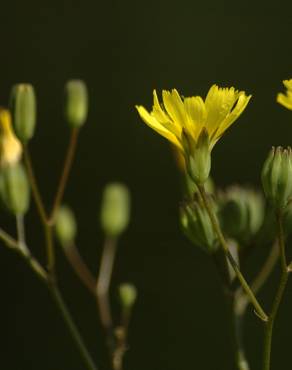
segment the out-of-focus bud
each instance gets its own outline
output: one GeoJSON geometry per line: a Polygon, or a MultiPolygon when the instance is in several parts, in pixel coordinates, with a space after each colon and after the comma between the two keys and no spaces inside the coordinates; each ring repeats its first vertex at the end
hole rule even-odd
{"type": "Polygon", "coordinates": [[[183,131],[182,137],[183,143],[185,150],[185,154],[186,168],[189,175],[194,182],[198,185],[204,184],[207,180],[209,176],[211,168],[211,153],[210,148],[209,137],[207,131],[203,129],[197,141],[193,140],[188,134],[183,131]]]}
{"type": "Polygon", "coordinates": [[[7,166],[14,165],[20,160],[22,153],[22,147],[20,141],[16,137],[13,130],[11,123],[11,117],[9,111],[4,109],[0,108],[0,167],[3,168],[7,166]]]}
{"type": "Polygon", "coordinates": [[[124,283],[119,286],[119,295],[121,304],[123,308],[127,310],[131,309],[135,302],[137,298],[137,290],[135,286],[129,283],[124,283]]]}
{"type": "Polygon", "coordinates": [[[56,219],[55,226],[56,235],[60,243],[63,247],[70,246],[71,244],[74,240],[76,236],[77,230],[77,225],[73,211],[67,206],[63,205],[59,208],[59,209],[56,215],[56,219]]]}
{"type": "Polygon", "coordinates": [[[82,126],[85,122],[87,118],[88,108],[88,95],[87,88],[85,84],[82,80],[72,80],[68,81],[65,87],[65,116],[68,123],[71,128],[78,128],[82,126]]]}
{"type": "Polygon", "coordinates": [[[34,89],[32,84],[18,84],[12,87],[10,102],[11,102],[11,111],[13,124],[17,137],[24,143],[28,142],[34,135],[36,120],[36,98],[34,89]]]}
{"type": "MultiPolygon", "coordinates": [[[[189,238],[192,243],[200,247],[208,253],[212,253],[216,251],[218,247],[218,241],[208,214],[205,209],[199,201],[194,201],[189,204],[182,205],[180,209],[180,219],[182,228],[185,235],[189,238]]],[[[213,207],[215,211],[215,204],[212,203],[211,207],[213,207]]]]}
{"type": "Polygon", "coordinates": [[[0,194],[2,202],[11,213],[15,215],[22,215],[26,213],[29,207],[30,195],[30,191],[28,179],[24,168],[21,163],[16,163],[16,164],[8,166],[2,169],[0,173],[0,194]]]}
{"type": "Polygon", "coordinates": [[[282,147],[272,148],[264,164],[262,172],[262,182],[265,194],[275,208],[282,209],[286,207],[288,201],[292,194],[292,152],[290,147],[283,149],[282,147]]]}
{"type": "Polygon", "coordinates": [[[127,187],[122,184],[117,183],[113,183],[106,186],[103,193],[102,203],[101,210],[101,224],[104,231],[107,236],[113,237],[117,237],[125,230],[128,225],[130,216],[130,195],[127,187]]]}
{"type": "Polygon", "coordinates": [[[223,193],[219,194],[219,209],[220,207],[219,215],[221,226],[227,236],[236,240],[242,244],[248,244],[256,235],[263,223],[265,211],[263,196],[258,192],[251,189],[247,189],[236,186],[232,186],[223,193]]]}

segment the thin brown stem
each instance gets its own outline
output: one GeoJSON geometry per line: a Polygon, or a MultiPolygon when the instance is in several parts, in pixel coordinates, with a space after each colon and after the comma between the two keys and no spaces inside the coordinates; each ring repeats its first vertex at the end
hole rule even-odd
{"type": "Polygon", "coordinates": [[[55,217],[62,200],[68,179],[70,171],[72,166],[75,153],[76,149],[79,130],[78,128],[74,128],[71,130],[71,134],[64,163],[62,172],[57,189],[51,212],[49,217],[49,221],[52,225],[54,223],[55,217]]]}
{"type": "Polygon", "coordinates": [[[43,201],[40,193],[36,178],[34,172],[30,155],[28,147],[24,144],[24,159],[28,175],[29,180],[32,190],[32,194],[42,223],[45,224],[47,220],[47,216],[43,201]]]}
{"type": "Polygon", "coordinates": [[[203,201],[204,205],[209,216],[215,232],[218,238],[220,244],[227,258],[235,272],[236,275],[243,289],[249,298],[255,309],[255,311],[261,320],[267,321],[268,317],[255,296],[251,289],[249,285],[242,274],[236,262],[232,256],[229,250],[228,245],[224,237],[220,227],[219,223],[215,214],[214,214],[209,202],[205,189],[203,185],[198,185],[198,188],[203,201]]]}
{"type": "Polygon", "coordinates": [[[64,246],[63,250],[66,257],[72,268],[88,290],[95,296],[96,296],[96,280],[95,278],[85,263],[80,254],[75,244],[71,243],[70,245],[64,246]]]}

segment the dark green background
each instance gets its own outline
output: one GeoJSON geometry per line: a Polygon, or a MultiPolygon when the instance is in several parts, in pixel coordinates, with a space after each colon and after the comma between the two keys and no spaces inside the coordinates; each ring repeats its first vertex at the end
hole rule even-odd
{"type": "MultiPolygon", "coordinates": [[[[130,331],[130,348],[125,361],[125,370],[232,370],[229,329],[226,309],[220,288],[220,283],[212,264],[205,254],[188,243],[179,232],[177,210],[181,195],[178,175],[168,144],[141,122],[134,108],[135,103],[151,106],[153,88],[176,88],[185,95],[197,94],[205,95],[211,85],[234,86],[254,95],[247,109],[213,151],[213,175],[220,186],[235,182],[259,185],[259,172],[270,145],[288,145],[292,143],[292,113],[275,103],[275,96],[282,88],[281,80],[292,77],[292,24],[291,9],[258,3],[252,6],[245,2],[238,3],[190,1],[117,1],[73,1],[19,1],[1,2],[0,41],[0,103],[7,106],[10,86],[18,82],[30,82],[36,87],[38,101],[38,126],[31,147],[37,174],[47,205],[52,201],[69,132],[62,117],[63,84],[70,78],[82,78],[87,82],[90,95],[90,109],[88,122],[82,131],[76,160],[65,199],[75,209],[79,223],[78,247],[93,271],[97,271],[102,242],[98,216],[101,193],[106,182],[117,180],[125,182],[132,192],[133,209],[130,228],[121,240],[112,289],[116,314],[118,310],[115,288],[120,281],[132,281],[138,286],[139,295],[130,331]]],[[[0,319],[0,368],[11,370],[56,370],[60,369],[81,370],[84,366],[47,292],[19,258],[2,247],[0,253],[1,312],[0,319]]],[[[104,344],[94,302],[75,277],[59,250],[58,255],[58,271],[65,297],[91,351],[102,370],[106,370],[104,344]]],[[[291,288],[288,288],[287,298],[276,326],[273,356],[274,370],[288,369],[291,359],[291,288]]],[[[253,370],[260,368],[262,335],[261,324],[250,309],[247,319],[246,343],[253,370]]],[[[40,225],[33,207],[27,218],[28,240],[35,254],[43,260],[44,250],[40,225]]],[[[267,308],[277,277],[275,273],[261,297],[267,308]]],[[[1,227],[13,232],[13,219],[1,212],[1,227]]],[[[258,261],[266,251],[260,250],[251,268],[251,274],[256,270],[258,261]]]]}

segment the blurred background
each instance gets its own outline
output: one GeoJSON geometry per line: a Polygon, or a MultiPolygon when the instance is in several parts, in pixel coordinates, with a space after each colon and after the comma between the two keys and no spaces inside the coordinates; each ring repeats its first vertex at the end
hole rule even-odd
{"type": "MultiPolygon", "coordinates": [[[[282,89],[282,80],[292,77],[291,10],[259,3],[251,9],[247,3],[208,2],[160,0],[152,1],[117,0],[99,1],[11,1],[1,3],[0,103],[6,107],[11,86],[19,82],[30,82],[35,86],[38,100],[38,126],[31,148],[35,169],[46,204],[50,205],[55,191],[68,138],[68,130],[63,118],[63,86],[69,78],[82,78],[87,82],[90,95],[90,111],[87,123],[82,130],[76,158],[64,200],[76,211],[79,225],[78,246],[93,272],[97,272],[103,239],[99,223],[99,211],[102,189],[109,181],[122,181],[128,185],[132,194],[132,217],[130,226],[120,243],[112,285],[112,302],[118,314],[116,287],[120,282],[131,281],[137,286],[139,294],[130,328],[129,348],[125,360],[125,370],[232,370],[231,348],[228,319],[219,279],[211,261],[203,252],[190,244],[181,234],[178,222],[178,206],[181,196],[179,176],[168,143],[147,127],[139,118],[134,106],[138,103],[150,108],[152,104],[152,89],[176,88],[184,95],[205,95],[213,82],[223,86],[234,86],[254,96],[245,112],[214,149],[212,175],[220,188],[233,182],[260,186],[260,168],[271,145],[292,145],[292,113],[275,103],[275,95],[282,89]]],[[[21,260],[1,245],[0,252],[0,286],[1,290],[0,327],[0,367],[8,370],[61,369],[80,370],[85,367],[47,291],[21,260]]],[[[104,340],[94,302],[72,272],[58,247],[58,270],[60,282],[66,300],[90,350],[102,370],[106,370],[104,340]]],[[[276,326],[273,355],[273,363],[283,367],[290,359],[289,349],[292,338],[289,321],[292,307],[290,286],[276,326]]],[[[252,369],[258,369],[261,363],[262,325],[250,308],[247,317],[247,330],[245,338],[252,369]]],[[[44,249],[41,229],[34,206],[26,219],[28,241],[36,255],[44,262],[44,249]]],[[[278,276],[276,271],[259,297],[268,308],[278,276]]],[[[0,216],[0,226],[14,234],[14,219],[2,212],[0,216]]],[[[251,263],[248,276],[253,276],[265,251],[260,249],[251,263]]]]}

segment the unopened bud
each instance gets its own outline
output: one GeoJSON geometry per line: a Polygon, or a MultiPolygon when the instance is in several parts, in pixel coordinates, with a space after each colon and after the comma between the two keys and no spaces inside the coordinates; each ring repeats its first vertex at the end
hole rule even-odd
{"type": "Polygon", "coordinates": [[[88,95],[87,88],[85,84],[82,80],[72,80],[66,83],[65,90],[65,116],[70,127],[75,128],[81,127],[85,122],[87,118],[88,108],[88,95]]]}
{"type": "Polygon", "coordinates": [[[242,244],[248,244],[259,230],[263,223],[264,217],[264,202],[261,194],[251,189],[241,188],[237,186],[233,186],[219,196],[220,210],[220,223],[226,235],[238,241],[242,244]]]}
{"type": "MultiPolygon", "coordinates": [[[[192,243],[200,247],[207,252],[212,253],[216,251],[218,246],[218,241],[208,214],[205,208],[197,201],[192,202],[194,203],[183,205],[180,210],[181,225],[184,233],[189,238],[192,243]]],[[[215,210],[215,206],[212,202],[211,207],[215,210]]]]}
{"type": "Polygon", "coordinates": [[[283,149],[282,147],[272,148],[272,149],[269,155],[264,164],[262,172],[262,182],[265,194],[275,208],[280,209],[285,208],[292,193],[292,152],[290,147],[283,149]]]}
{"type": "Polygon", "coordinates": [[[104,190],[103,195],[101,211],[101,221],[102,227],[106,235],[113,237],[117,237],[125,230],[128,225],[130,216],[130,195],[128,189],[124,185],[117,183],[113,183],[106,186],[104,190]]]}
{"type": "Polygon", "coordinates": [[[27,142],[33,137],[35,129],[36,119],[36,98],[34,89],[31,84],[17,84],[12,88],[11,95],[11,109],[13,125],[17,136],[23,143],[27,142]]]}
{"type": "Polygon", "coordinates": [[[20,160],[22,153],[22,147],[20,142],[15,135],[11,123],[11,116],[8,110],[0,108],[0,167],[4,167],[16,164],[20,160]]]}
{"type": "Polygon", "coordinates": [[[71,244],[74,240],[76,236],[77,230],[77,226],[74,214],[72,210],[67,206],[63,205],[59,209],[56,215],[55,229],[57,238],[62,246],[65,247],[71,244]]]}
{"type": "Polygon", "coordinates": [[[119,286],[119,295],[122,306],[126,309],[131,309],[135,302],[137,298],[137,290],[135,286],[131,284],[127,283],[124,283],[119,286]]]}
{"type": "Polygon", "coordinates": [[[29,207],[30,195],[30,191],[28,179],[24,168],[21,163],[17,163],[17,164],[6,167],[1,170],[0,175],[0,194],[2,202],[11,213],[15,215],[22,215],[26,213],[29,207]]]}

